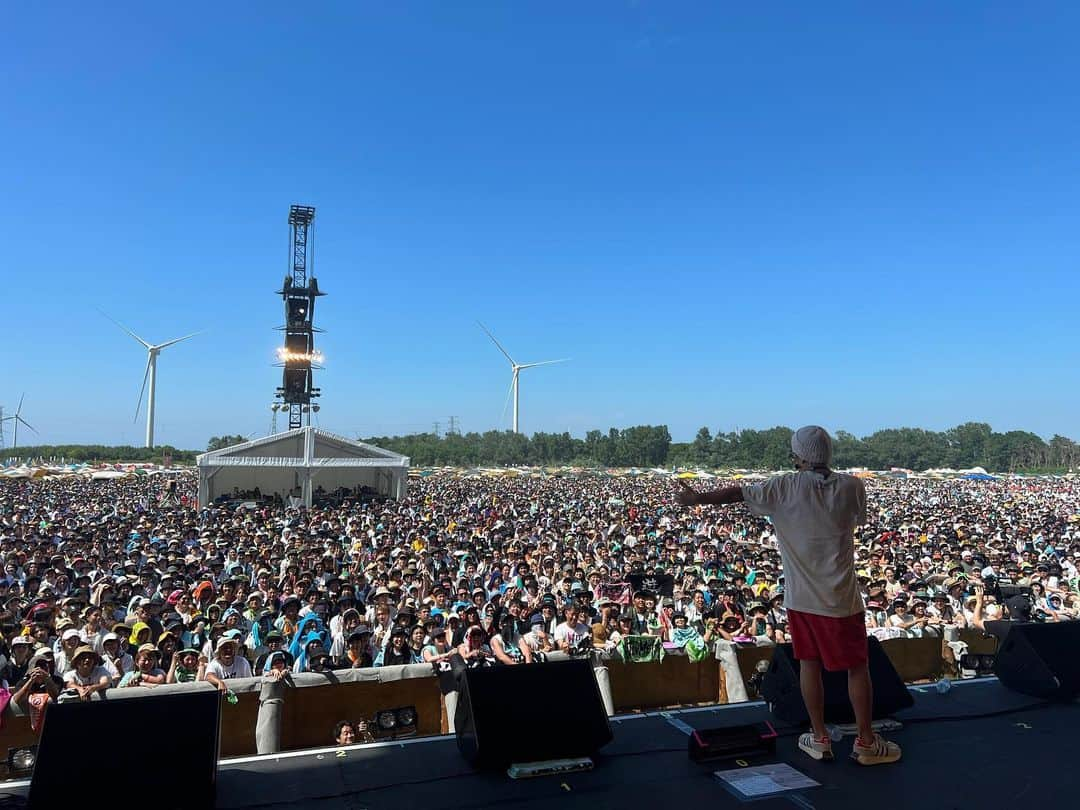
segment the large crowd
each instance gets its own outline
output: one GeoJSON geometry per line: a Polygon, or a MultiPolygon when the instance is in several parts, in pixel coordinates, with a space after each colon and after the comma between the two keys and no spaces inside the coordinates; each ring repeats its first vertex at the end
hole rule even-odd
{"type": "MultiPolygon", "coordinates": [[[[459,655],[467,664],[529,664],[555,649],[573,653],[597,648],[636,659],[670,652],[702,658],[716,639],[750,645],[787,640],[783,569],[772,525],[741,507],[681,507],[670,479],[590,476],[470,478],[441,473],[411,483],[403,501],[363,498],[310,509],[287,508],[278,503],[195,505],[195,475],[184,473],[170,489],[159,476],[100,481],[79,477],[0,482],[0,695],[25,709],[37,725],[50,701],[84,700],[103,690],[205,679],[226,693],[231,678],[440,661],[459,655]]],[[[856,532],[856,558],[868,632],[883,637],[944,635],[945,629],[1002,617],[1013,593],[1026,593],[1032,621],[1072,620],[1079,614],[1080,483],[1062,478],[1021,478],[995,481],[870,479],[868,521],[856,532]]]]}

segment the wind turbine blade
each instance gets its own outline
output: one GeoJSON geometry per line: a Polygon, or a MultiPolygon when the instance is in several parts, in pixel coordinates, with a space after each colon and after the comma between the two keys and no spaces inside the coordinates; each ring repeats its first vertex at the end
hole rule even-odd
{"type": "Polygon", "coordinates": [[[22,408],[25,397],[25,393],[24,391],[20,398],[19,404],[16,410],[16,419],[21,412],[21,408],[22,408]]]}
{"type": "Polygon", "coordinates": [[[157,345],[153,348],[162,349],[203,333],[203,329],[198,332],[194,333],[165,342],[157,345]]]}
{"type": "Polygon", "coordinates": [[[506,415],[513,391],[514,382],[512,376],[510,385],[507,392],[499,423],[500,427],[505,424],[506,415]]]}
{"type": "Polygon", "coordinates": [[[148,357],[138,401],[137,402],[137,407],[133,421],[134,422],[138,420],[139,414],[141,407],[141,403],[146,386],[152,360],[152,356],[148,351],[148,357]]]}
{"type": "Polygon", "coordinates": [[[568,362],[571,358],[562,358],[564,359],[551,360],[525,364],[519,366],[520,369],[529,368],[538,366],[568,362]]]}
{"type": "Polygon", "coordinates": [[[111,321],[127,333],[141,344],[147,349],[151,348],[151,344],[144,340],[124,325],[104,312],[99,310],[103,316],[111,321]]]}
{"type": "Polygon", "coordinates": [[[477,322],[480,327],[490,338],[509,361],[512,365],[516,365],[513,359],[492,334],[481,322],[477,321],[477,322]]]}
{"type": "Polygon", "coordinates": [[[39,432],[23,419],[21,417],[16,417],[19,423],[28,428],[36,434],[39,432]]]}

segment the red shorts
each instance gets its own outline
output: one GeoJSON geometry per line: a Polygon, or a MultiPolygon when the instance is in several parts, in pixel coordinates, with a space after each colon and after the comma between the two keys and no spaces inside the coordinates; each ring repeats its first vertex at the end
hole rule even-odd
{"type": "Polygon", "coordinates": [[[868,644],[864,612],[841,618],[816,615],[788,609],[787,613],[790,633],[795,658],[799,660],[820,660],[825,669],[831,671],[847,670],[865,664],[868,659],[868,644]]]}

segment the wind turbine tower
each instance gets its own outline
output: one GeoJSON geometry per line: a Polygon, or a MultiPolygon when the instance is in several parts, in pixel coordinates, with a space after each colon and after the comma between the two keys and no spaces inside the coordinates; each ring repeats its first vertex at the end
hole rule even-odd
{"type": "Polygon", "coordinates": [[[2,428],[3,422],[10,421],[12,425],[13,432],[12,449],[17,449],[17,440],[18,428],[20,424],[37,434],[37,431],[21,416],[23,403],[25,398],[25,392],[20,398],[19,404],[14,415],[5,417],[2,408],[0,408],[0,448],[3,448],[3,437],[2,428]]]}
{"type": "Polygon", "coordinates": [[[156,368],[158,356],[163,349],[202,333],[200,331],[158,344],[152,344],[146,341],[122,324],[110,318],[118,326],[143,346],[147,351],[147,362],[134,419],[133,421],[137,421],[144,392],[147,392],[147,382],[149,386],[147,401],[147,419],[145,447],[150,448],[154,447],[154,425],[156,406],[156,368]]]}
{"type": "Polygon", "coordinates": [[[569,358],[521,364],[516,363],[494,336],[482,323],[478,322],[479,326],[488,336],[510,363],[512,370],[512,379],[509,394],[513,395],[513,433],[519,433],[519,379],[520,371],[529,368],[546,365],[566,362],[569,358]]]}

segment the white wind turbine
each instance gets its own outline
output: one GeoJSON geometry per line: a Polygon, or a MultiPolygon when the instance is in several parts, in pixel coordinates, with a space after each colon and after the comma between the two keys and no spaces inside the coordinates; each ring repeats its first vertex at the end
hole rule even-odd
{"type": "Polygon", "coordinates": [[[135,416],[133,421],[137,421],[144,391],[147,387],[147,381],[149,380],[146,438],[145,447],[153,448],[156,395],[156,366],[158,355],[165,348],[198,335],[201,331],[158,344],[151,344],[144,340],[118,321],[109,317],[113,322],[146,348],[148,353],[146,367],[137,405],[135,416]]]}
{"type": "Polygon", "coordinates": [[[25,393],[23,393],[19,400],[19,404],[14,415],[0,418],[0,423],[7,421],[12,422],[13,434],[12,449],[17,449],[17,439],[18,427],[20,423],[24,426],[32,431],[37,435],[38,431],[22,418],[21,414],[25,393]]]}
{"type": "Polygon", "coordinates": [[[511,364],[512,372],[511,386],[508,395],[512,393],[513,399],[513,432],[519,433],[519,374],[522,369],[545,365],[566,362],[569,358],[536,362],[534,363],[518,364],[513,359],[486,327],[478,321],[478,325],[489,337],[511,364]]]}

